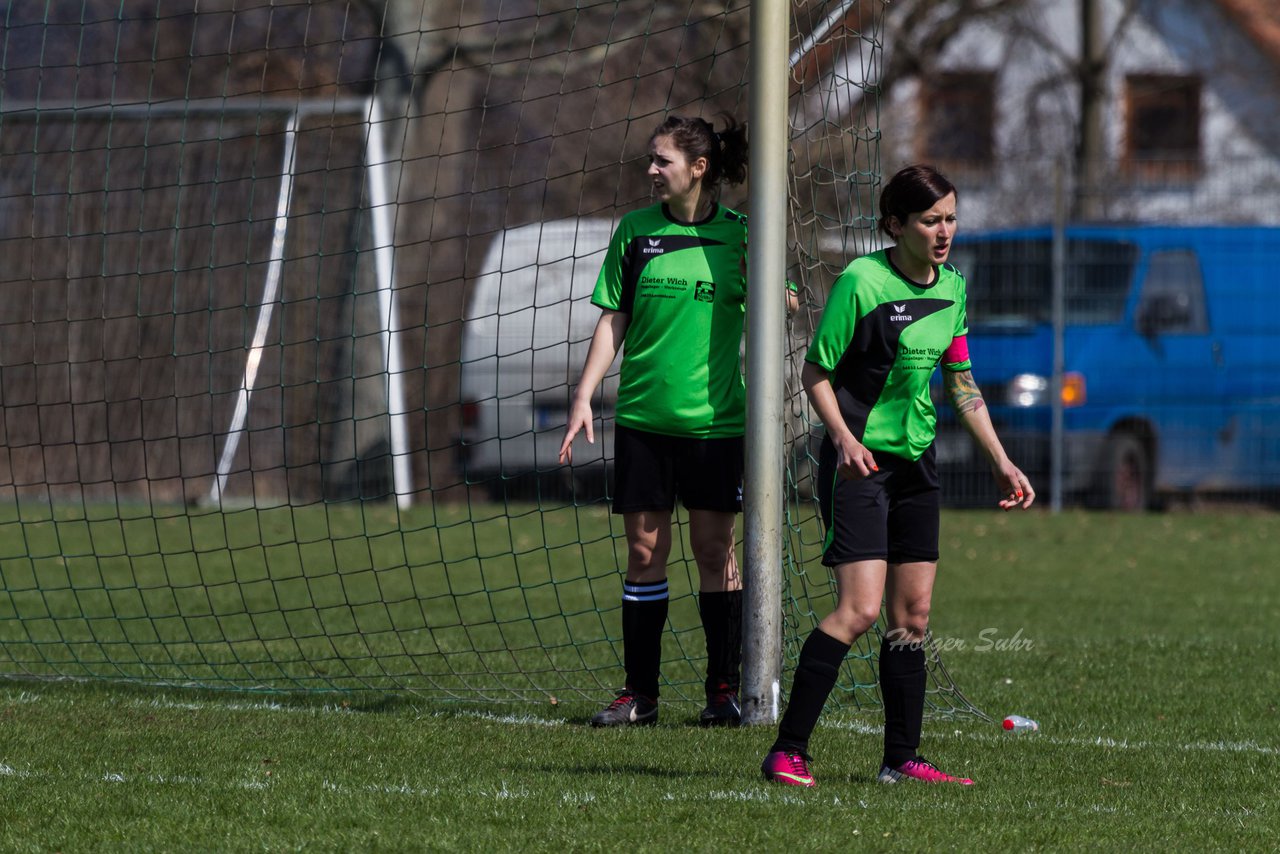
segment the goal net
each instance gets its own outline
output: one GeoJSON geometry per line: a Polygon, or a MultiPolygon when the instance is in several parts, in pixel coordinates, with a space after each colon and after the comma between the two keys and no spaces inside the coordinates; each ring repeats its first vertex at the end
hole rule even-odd
{"type": "MultiPolygon", "coordinates": [[[[747,117],[748,3],[536,1],[157,4],[150,1],[12,4],[5,22],[0,115],[0,289],[0,675],[269,690],[391,690],[462,699],[598,698],[621,683],[620,590],[626,543],[608,504],[614,377],[602,386],[597,439],[566,469],[555,460],[569,396],[597,315],[588,298],[614,221],[649,200],[642,162],[649,132],[669,112],[747,117]]],[[[818,431],[797,382],[803,351],[830,282],[849,259],[871,247],[879,172],[875,84],[880,62],[881,0],[792,3],[791,110],[789,261],[804,304],[788,327],[783,650],[788,661],[833,600],[811,486],[818,431]]],[[[664,650],[664,697],[701,699],[704,651],[683,513],[670,564],[671,610],[664,650]]],[[[853,650],[833,700],[849,707],[877,706],[873,639],[853,650]]],[[[937,714],[974,713],[933,654],[930,705],[937,714]]]]}

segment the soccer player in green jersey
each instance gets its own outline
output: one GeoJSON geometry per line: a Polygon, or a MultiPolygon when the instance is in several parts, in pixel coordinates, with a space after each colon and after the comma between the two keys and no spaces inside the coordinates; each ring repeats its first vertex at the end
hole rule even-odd
{"type": "Polygon", "coordinates": [[[895,245],[854,260],[834,284],[806,358],[802,379],[811,404],[827,429],[819,459],[820,498],[826,533],[823,563],[833,569],[837,584],[837,606],[806,639],[796,668],[790,701],[762,767],[766,779],[789,785],[813,786],[807,744],[851,644],[877,622],[883,599],[888,623],[879,654],[879,681],[885,716],[883,757],[877,779],[888,784],[904,779],[972,784],[972,780],[946,774],[919,755],[927,673],[924,648],[939,553],[939,491],[934,454],[935,412],[929,393],[930,377],[941,363],[945,395],[990,464],[1004,510],[1030,507],[1036,495],[1027,479],[1005,454],[969,368],[964,278],[947,262],[957,224],[955,186],[932,167],[915,165],[897,172],[881,195],[879,228],[895,245]]]}
{"type": "Polygon", "coordinates": [[[622,515],[629,550],[621,604],[626,688],[590,722],[594,727],[656,723],[662,637],[668,614],[667,561],[672,543],[672,516],[677,496],[688,510],[690,546],[699,571],[699,605],[707,646],[706,706],[699,719],[703,725],[736,725],[740,718],[739,700],[743,585],[734,552],[735,515],[741,511],[746,392],[739,357],[746,298],[746,218],[717,202],[721,183],[741,184],[747,173],[746,129],[731,118],[719,133],[705,119],[670,116],[650,135],[648,172],[658,204],[625,214],[613,235],[591,300],[602,310],[572,402],[559,461],[572,462],[572,441],[582,431],[594,443],[591,399],[620,348],[623,352],[616,410],[613,512],[622,515]]]}

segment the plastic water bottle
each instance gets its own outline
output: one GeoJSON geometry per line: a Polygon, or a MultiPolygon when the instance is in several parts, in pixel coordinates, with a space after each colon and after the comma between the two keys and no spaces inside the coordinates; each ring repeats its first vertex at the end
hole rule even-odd
{"type": "Polygon", "coordinates": [[[1038,723],[1034,720],[1018,715],[1010,715],[1003,720],[1002,726],[1004,730],[1017,733],[1032,732],[1038,731],[1039,727],[1038,723]]]}

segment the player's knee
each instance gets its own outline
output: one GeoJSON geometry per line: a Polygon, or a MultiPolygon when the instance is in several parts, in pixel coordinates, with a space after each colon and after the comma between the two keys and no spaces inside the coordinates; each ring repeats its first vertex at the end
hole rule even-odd
{"type": "Polygon", "coordinates": [[[908,643],[921,643],[927,635],[929,622],[927,610],[923,613],[908,613],[905,618],[891,620],[886,634],[891,635],[908,643]]]}
{"type": "Polygon", "coordinates": [[[700,570],[705,573],[716,574],[724,574],[732,563],[732,555],[733,543],[713,540],[705,540],[697,543],[691,543],[691,551],[700,570]]]}
{"type": "Polygon", "coordinates": [[[875,623],[879,616],[879,606],[853,604],[843,607],[839,607],[832,615],[845,634],[855,638],[867,632],[875,623]]]}
{"type": "Polygon", "coordinates": [[[636,541],[628,544],[628,570],[630,574],[642,574],[658,568],[665,568],[669,549],[665,548],[659,543],[636,541]]]}

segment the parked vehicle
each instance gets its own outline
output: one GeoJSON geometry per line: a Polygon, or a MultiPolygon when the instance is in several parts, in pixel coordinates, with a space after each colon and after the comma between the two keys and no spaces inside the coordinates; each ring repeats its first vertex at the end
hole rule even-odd
{"type": "MultiPolygon", "coordinates": [[[[496,235],[470,288],[463,322],[459,381],[461,405],[460,466],[467,483],[484,486],[493,498],[532,495],[534,490],[590,501],[605,494],[613,458],[613,415],[617,396],[619,359],[612,366],[595,398],[595,445],[588,445],[583,436],[575,440],[573,466],[561,466],[558,457],[573,387],[579,376],[601,310],[590,301],[615,223],[599,217],[537,223],[505,230],[496,235]]],[[[788,374],[786,435],[801,463],[808,448],[807,407],[796,376],[788,374]]],[[[793,321],[788,348],[802,353],[808,338],[807,326],[793,321]]],[[[807,466],[792,475],[803,491],[809,488],[807,466]]],[[[795,357],[787,362],[794,369],[800,363],[795,357]]]]}
{"type": "MultiPolygon", "coordinates": [[[[1280,265],[1280,228],[1223,226],[1081,225],[1066,229],[1064,375],[1061,391],[1064,417],[1063,495],[1099,506],[1130,510],[1149,509],[1169,494],[1205,492],[1259,493],[1280,489],[1280,309],[1273,280],[1280,265]]],[[[1053,349],[1052,306],[1052,231],[1044,227],[963,236],[956,241],[950,260],[968,279],[969,340],[974,372],[1006,449],[1047,497],[1049,484],[1053,349]]],[[[990,476],[948,407],[939,406],[938,464],[951,496],[988,499],[990,476]]]]}
{"type": "Polygon", "coordinates": [[[495,498],[536,488],[578,487],[598,496],[605,482],[605,460],[612,461],[613,411],[618,386],[617,361],[606,376],[596,400],[595,445],[579,440],[575,445],[573,467],[560,466],[558,459],[571,391],[584,362],[600,310],[589,301],[614,227],[610,219],[586,218],[535,223],[497,233],[471,286],[462,331],[460,383],[462,433],[460,440],[462,470],[468,483],[483,484],[495,498]]]}

